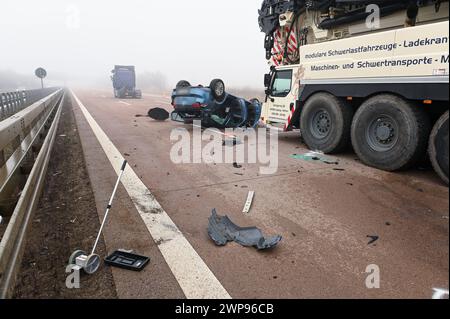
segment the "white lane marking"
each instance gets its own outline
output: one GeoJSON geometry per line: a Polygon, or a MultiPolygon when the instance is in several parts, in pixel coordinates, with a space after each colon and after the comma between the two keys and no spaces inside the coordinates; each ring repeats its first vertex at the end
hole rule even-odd
{"type": "Polygon", "coordinates": [[[120,103],[128,106],[131,106],[131,104],[123,101],[119,101],[116,103],[120,103]]]}
{"type": "Polygon", "coordinates": [[[434,293],[432,299],[437,300],[444,299],[448,299],[449,297],[449,290],[441,289],[434,288],[433,291],[434,293]]]}
{"type": "MultiPolygon", "coordinates": [[[[139,178],[131,167],[127,166],[122,182],[125,188],[158,247],[185,295],[189,299],[231,299],[231,297],[215,276],[160,205],[150,191],[139,178]]],[[[71,91],[83,114],[91,127],[117,174],[120,174],[120,168],[124,160],[121,154],[75,94],[71,91]]]]}

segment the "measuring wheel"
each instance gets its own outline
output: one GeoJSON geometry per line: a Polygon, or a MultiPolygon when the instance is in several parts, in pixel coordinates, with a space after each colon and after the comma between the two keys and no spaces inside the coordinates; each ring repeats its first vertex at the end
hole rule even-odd
{"type": "Polygon", "coordinates": [[[100,267],[101,263],[101,259],[99,255],[95,254],[93,254],[87,257],[85,267],[84,265],[83,269],[88,275],[91,275],[97,272],[100,267]]]}
{"type": "Polygon", "coordinates": [[[93,247],[91,254],[89,256],[86,252],[79,250],[75,251],[69,258],[69,265],[74,265],[84,270],[85,274],[91,275],[97,272],[101,265],[101,259],[99,255],[95,254],[96,249],[98,244],[103,230],[112,205],[113,200],[117,191],[120,181],[124,173],[128,161],[124,161],[122,165],[121,172],[119,176],[115,186],[110,200],[100,229],[98,233],[97,238],[93,247]]]}
{"type": "Polygon", "coordinates": [[[97,272],[100,267],[101,263],[101,259],[99,255],[95,254],[88,255],[84,251],[78,250],[77,250],[70,256],[69,260],[69,264],[71,265],[75,265],[81,268],[86,274],[91,275],[97,272]]]}

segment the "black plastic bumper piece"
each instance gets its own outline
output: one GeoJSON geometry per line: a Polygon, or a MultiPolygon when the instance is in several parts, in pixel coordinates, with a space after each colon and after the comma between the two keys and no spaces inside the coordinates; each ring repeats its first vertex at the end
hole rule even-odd
{"type": "Polygon", "coordinates": [[[245,247],[254,247],[260,250],[264,250],[274,248],[282,240],[282,236],[278,236],[267,238],[265,238],[261,230],[255,227],[249,227],[243,228],[236,225],[226,216],[219,216],[214,208],[209,221],[208,233],[212,240],[219,246],[224,246],[229,242],[233,241],[245,247]]]}

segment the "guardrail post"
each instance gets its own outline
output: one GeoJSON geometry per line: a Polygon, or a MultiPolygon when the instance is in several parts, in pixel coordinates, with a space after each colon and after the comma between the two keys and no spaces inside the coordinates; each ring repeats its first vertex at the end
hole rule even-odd
{"type": "Polygon", "coordinates": [[[13,103],[12,101],[13,107],[13,113],[16,113],[17,111],[18,106],[17,103],[17,95],[15,91],[13,94],[12,92],[13,103]]]}
{"type": "Polygon", "coordinates": [[[4,166],[6,162],[5,160],[4,151],[2,150],[0,150],[0,168],[4,166]]]}
{"type": "Polygon", "coordinates": [[[9,93],[7,93],[5,94],[6,100],[5,99],[6,103],[5,102],[6,109],[6,116],[9,116],[10,108],[9,103],[10,105],[10,98],[9,93]]]}
{"type": "Polygon", "coordinates": [[[6,119],[6,98],[4,94],[1,94],[0,97],[0,118],[2,121],[5,117],[6,119]]]}

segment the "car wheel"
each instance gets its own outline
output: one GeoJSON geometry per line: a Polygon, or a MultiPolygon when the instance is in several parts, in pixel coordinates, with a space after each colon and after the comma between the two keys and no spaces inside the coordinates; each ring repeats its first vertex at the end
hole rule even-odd
{"type": "Polygon", "coordinates": [[[354,113],[352,107],[345,102],[330,94],[326,93],[317,93],[307,100],[301,114],[300,124],[302,137],[308,147],[312,150],[317,151],[321,151],[327,154],[340,152],[348,146],[350,142],[350,134],[352,119],[354,113]]]}
{"type": "Polygon", "coordinates": [[[447,185],[449,184],[449,111],[447,111],[439,120],[436,124],[432,132],[430,137],[429,148],[429,153],[431,161],[435,170],[447,185]]]}
{"type": "Polygon", "coordinates": [[[406,169],[420,161],[426,152],[430,130],[430,125],[428,117],[420,108],[401,98],[393,95],[383,94],[371,98],[362,104],[355,115],[352,127],[352,142],[355,152],[364,163],[370,166],[387,171],[394,171],[406,169]]]}
{"type": "Polygon", "coordinates": [[[211,82],[210,87],[213,96],[216,101],[221,102],[225,99],[226,93],[225,89],[225,85],[223,81],[219,79],[216,79],[211,82]]]}
{"type": "Polygon", "coordinates": [[[259,100],[260,99],[254,98],[250,100],[250,103],[253,104],[261,104],[259,100]]]}
{"type": "Polygon", "coordinates": [[[182,80],[183,81],[179,81],[176,86],[177,90],[179,88],[183,88],[190,87],[191,85],[188,81],[182,80]]]}

